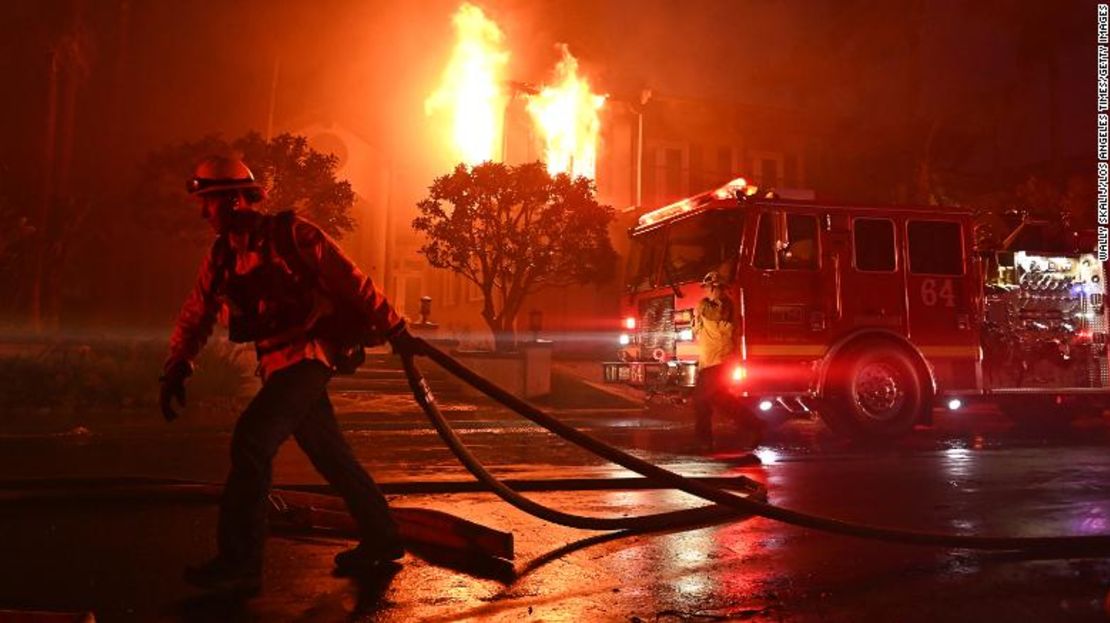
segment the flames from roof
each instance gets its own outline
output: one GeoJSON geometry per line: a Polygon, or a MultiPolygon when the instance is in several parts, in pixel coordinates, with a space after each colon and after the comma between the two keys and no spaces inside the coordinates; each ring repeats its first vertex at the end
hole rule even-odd
{"type": "Polygon", "coordinates": [[[559,45],[562,57],[555,70],[555,85],[543,87],[538,94],[529,97],[527,109],[545,142],[545,160],[549,174],[564,172],[577,176],[596,177],[597,146],[600,129],[599,112],[605,101],[605,96],[592,93],[588,81],[578,73],[578,63],[564,43],[559,45]]]}
{"type": "MultiPolygon", "coordinates": [[[[510,82],[505,72],[511,53],[505,48],[503,32],[481,9],[471,3],[463,3],[453,17],[457,40],[438,87],[425,101],[425,112],[429,115],[447,114],[451,123],[451,146],[458,159],[467,164],[504,160],[504,116],[510,97],[510,82]]],[[[566,45],[560,44],[561,59],[555,67],[552,84],[540,86],[534,93],[525,93],[526,105],[548,172],[552,174],[563,173],[592,178],[596,176],[597,151],[601,126],[599,113],[607,98],[593,92],[587,79],[580,74],[579,64],[566,45]]]]}
{"type": "Polygon", "coordinates": [[[425,100],[425,113],[430,115],[442,111],[451,117],[453,145],[461,161],[472,165],[497,158],[501,149],[501,137],[503,130],[503,111],[509,99],[504,91],[505,71],[510,55],[503,47],[504,35],[496,24],[487,18],[480,8],[465,2],[453,16],[457,40],[452,56],[444,72],[439,88],[425,100]]]}

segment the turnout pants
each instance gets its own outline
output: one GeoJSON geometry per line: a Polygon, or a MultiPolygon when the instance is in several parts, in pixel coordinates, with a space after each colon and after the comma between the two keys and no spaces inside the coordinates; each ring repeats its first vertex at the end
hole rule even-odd
{"type": "Polygon", "coordinates": [[[691,398],[695,414],[695,436],[699,441],[708,443],[713,441],[712,417],[715,409],[721,410],[734,420],[741,429],[760,433],[765,425],[761,420],[742,404],[740,400],[728,391],[728,366],[722,363],[699,370],[691,398]]]}
{"type": "Polygon", "coordinates": [[[340,433],[327,392],[331,371],[319,361],[305,360],[273,373],[239,418],[231,441],[231,468],[221,502],[218,529],[218,547],[220,556],[237,563],[261,566],[272,473],[272,460],[278,449],[290,436],[294,437],[316,469],[341,495],[357,524],[361,539],[369,547],[387,547],[399,540],[397,527],[390,514],[386,500],[373,480],[356,459],[350,447],[340,433]]]}

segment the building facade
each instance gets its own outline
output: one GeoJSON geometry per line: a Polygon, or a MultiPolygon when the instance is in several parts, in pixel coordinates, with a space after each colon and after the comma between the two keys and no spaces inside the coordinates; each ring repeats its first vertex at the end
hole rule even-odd
{"type": "MultiPolygon", "coordinates": [[[[518,340],[551,339],[558,352],[607,355],[619,325],[618,305],[624,289],[624,265],[631,244],[627,232],[642,213],[742,176],[765,188],[811,188],[810,164],[821,145],[820,134],[805,124],[801,116],[791,111],[726,102],[645,95],[638,102],[611,100],[604,106],[596,176],[599,202],[613,206],[616,216],[609,233],[620,258],[612,282],[542,291],[529,298],[516,320],[518,340]]],[[[412,285],[433,299],[432,321],[439,323],[442,335],[458,338],[464,345],[489,345],[492,339],[480,313],[483,297],[476,286],[455,273],[427,267],[403,287],[406,298],[412,285]]],[[[537,143],[527,124],[510,110],[505,134],[506,161],[513,164],[539,159],[537,143]]],[[[408,242],[400,226],[395,234],[408,242]]]]}

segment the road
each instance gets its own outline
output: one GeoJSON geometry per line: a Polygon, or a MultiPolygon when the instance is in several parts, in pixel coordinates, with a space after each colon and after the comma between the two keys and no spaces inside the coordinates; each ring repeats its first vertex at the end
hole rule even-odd
{"type": "MultiPolygon", "coordinates": [[[[515,534],[517,556],[510,576],[455,569],[410,554],[396,575],[362,583],[330,577],[331,556],[349,543],[335,539],[274,537],[269,544],[264,594],[247,602],[196,593],[179,579],[182,566],[211,555],[216,509],[192,503],[0,506],[0,559],[6,562],[0,584],[0,607],[93,611],[101,621],[331,620],[447,621],[472,619],[546,621],[1105,621],[1110,562],[1107,553],[1079,553],[1060,559],[892,545],[818,533],[757,518],[680,533],[615,538],[544,524],[486,494],[398,495],[392,504],[441,509],[515,534]]],[[[705,455],[692,452],[691,428],[682,410],[580,409],[559,412],[567,421],[684,475],[745,475],[766,483],[773,504],[834,517],[921,530],[1004,535],[1110,534],[1110,423],[1098,418],[1049,435],[1023,433],[990,409],[939,415],[936,424],[889,448],[856,447],[829,436],[817,422],[797,421],[780,424],[757,451],[758,465],[737,451],[705,455]]],[[[0,436],[0,472],[5,478],[139,475],[220,481],[226,472],[231,416],[194,412],[170,426],[151,415],[68,417],[64,426],[24,426],[0,436]]],[[[380,482],[468,479],[407,399],[336,393],[334,402],[358,456],[380,482]]],[[[466,442],[500,476],[520,478],[629,476],[544,432],[494,408],[457,402],[446,406],[466,442]]],[[[630,515],[696,505],[699,501],[671,490],[533,493],[540,502],[586,514],[630,515]]],[[[275,480],[282,483],[320,482],[294,444],[287,444],[277,458],[275,480]]]]}

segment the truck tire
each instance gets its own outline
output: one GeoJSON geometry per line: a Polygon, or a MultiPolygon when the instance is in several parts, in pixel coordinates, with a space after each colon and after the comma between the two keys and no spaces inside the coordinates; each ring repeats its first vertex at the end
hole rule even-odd
{"type": "Polygon", "coordinates": [[[880,342],[868,342],[851,348],[837,357],[832,364],[826,390],[827,402],[830,408],[822,411],[821,416],[835,433],[847,435],[862,440],[888,440],[907,434],[932,404],[920,372],[908,353],[892,344],[880,342]]]}

